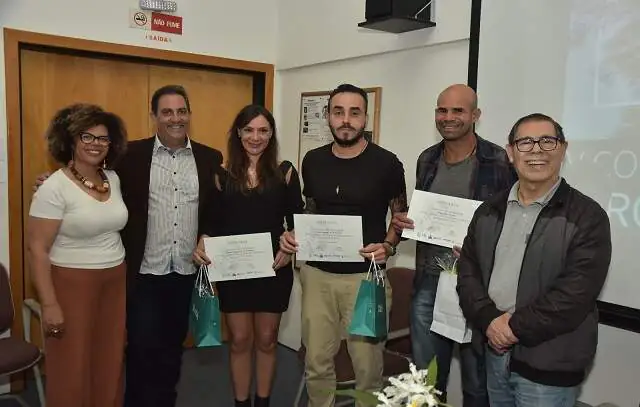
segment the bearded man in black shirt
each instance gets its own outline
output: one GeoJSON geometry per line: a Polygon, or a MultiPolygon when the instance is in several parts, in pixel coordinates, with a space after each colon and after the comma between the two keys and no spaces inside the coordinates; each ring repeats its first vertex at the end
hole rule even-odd
{"type": "MultiPolygon", "coordinates": [[[[347,334],[360,283],[366,276],[372,258],[384,268],[388,257],[393,255],[400,238],[392,227],[388,227],[386,222],[388,211],[394,214],[407,211],[406,188],[403,165],[394,154],[367,140],[364,136],[367,119],[367,93],[354,85],[342,84],[331,93],[328,104],[328,122],[334,138],[334,142],[310,151],[304,157],[301,169],[306,201],[305,212],[313,214],[362,216],[363,247],[360,251],[363,262],[309,262],[301,268],[302,298],[302,341],[306,348],[306,376],[310,407],[333,407],[334,397],[328,390],[336,387],[334,357],[339,349],[342,338],[346,338],[356,377],[356,389],[368,391],[380,390],[382,383],[384,341],[347,334]]],[[[284,232],[280,240],[281,249],[288,253],[295,253],[297,249],[294,232],[284,232]]],[[[387,311],[391,306],[391,288],[387,281],[386,288],[387,311]]]]}

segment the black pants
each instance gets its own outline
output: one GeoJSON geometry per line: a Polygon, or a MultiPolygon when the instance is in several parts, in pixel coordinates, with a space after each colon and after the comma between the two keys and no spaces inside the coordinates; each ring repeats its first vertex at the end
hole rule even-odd
{"type": "Polygon", "coordinates": [[[195,275],[186,276],[173,273],[165,276],[139,275],[127,303],[127,337],[125,407],[174,407],[177,395],[176,387],[179,381],[183,350],[183,343],[187,335],[192,288],[195,281],[195,275]]]}

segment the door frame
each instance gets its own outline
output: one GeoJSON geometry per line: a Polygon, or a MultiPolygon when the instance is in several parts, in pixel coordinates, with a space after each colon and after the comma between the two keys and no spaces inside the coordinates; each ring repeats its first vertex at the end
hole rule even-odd
{"type": "MultiPolygon", "coordinates": [[[[45,50],[111,58],[133,58],[146,63],[159,61],[188,68],[199,67],[219,70],[238,71],[247,74],[253,74],[255,78],[260,79],[263,85],[258,90],[254,79],[254,98],[265,99],[259,102],[269,109],[273,110],[274,74],[274,65],[270,64],[165,50],[136,46],[125,45],[4,28],[5,83],[6,101],[7,135],[9,239],[9,260],[10,280],[15,310],[15,318],[12,327],[12,335],[23,337],[22,307],[24,298],[23,204],[22,200],[23,186],[22,174],[20,50],[27,47],[37,47],[45,50]]],[[[17,377],[13,377],[11,384],[12,391],[22,388],[23,382],[17,377]]]]}

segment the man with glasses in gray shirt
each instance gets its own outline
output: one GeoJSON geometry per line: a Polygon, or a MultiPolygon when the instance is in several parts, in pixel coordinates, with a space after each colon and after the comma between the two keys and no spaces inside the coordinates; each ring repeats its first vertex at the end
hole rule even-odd
{"type": "Polygon", "coordinates": [[[596,301],[606,279],[611,257],[611,236],[608,216],[599,204],[570,186],[559,174],[567,147],[562,127],[549,116],[536,113],[519,119],[509,134],[507,152],[517,171],[519,180],[512,188],[484,203],[475,212],[462,248],[458,268],[458,291],[462,310],[468,322],[482,333],[472,338],[475,346],[486,346],[487,382],[491,407],[561,407],[574,406],[578,390],[594,357],[597,344],[598,319],[596,301]]]}

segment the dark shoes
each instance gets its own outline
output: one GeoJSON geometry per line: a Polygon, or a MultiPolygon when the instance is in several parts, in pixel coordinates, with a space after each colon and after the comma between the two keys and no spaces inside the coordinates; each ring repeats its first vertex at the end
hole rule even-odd
{"type": "Polygon", "coordinates": [[[270,399],[269,397],[264,398],[259,396],[255,395],[254,402],[254,406],[252,407],[269,407],[269,403],[270,399]]]}
{"type": "Polygon", "coordinates": [[[256,395],[254,399],[254,401],[253,406],[252,406],[251,401],[250,399],[242,400],[244,401],[235,400],[235,407],[263,407],[269,407],[270,399],[269,397],[264,398],[256,395]]]}

